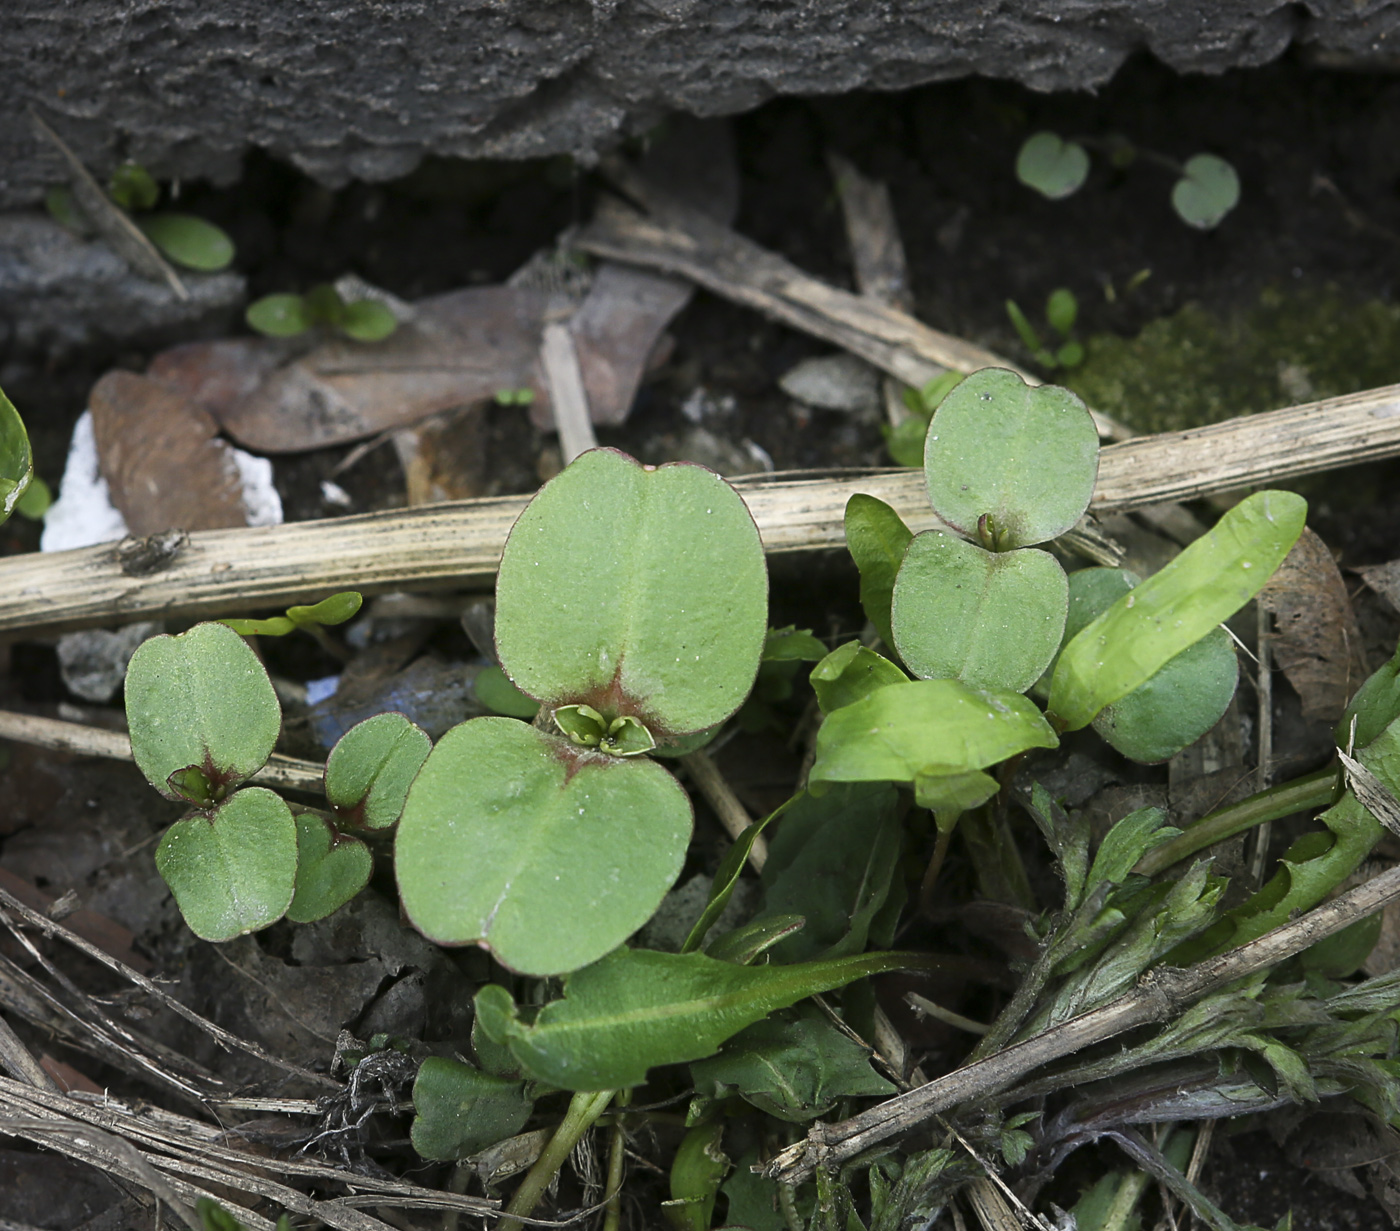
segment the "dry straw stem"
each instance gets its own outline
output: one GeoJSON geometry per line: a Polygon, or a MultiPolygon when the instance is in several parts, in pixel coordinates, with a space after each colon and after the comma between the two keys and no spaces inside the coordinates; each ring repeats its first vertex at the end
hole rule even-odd
{"type": "MultiPolygon", "coordinates": [[[[9,711],[0,711],[0,738],[39,746],[62,752],[127,761],[133,760],[129,736],[122,732],[9,711]]],[[[316,762],[274,754],[249,781],[255,785],[320,794],[324,792],[324,766],[316,762]]]]}
{"type": "MultiPolygon", "coordinates": [[[[279,526],[195,532],[166,570],[137,578],[122,572],[115,545],[7,557],[0,561],[0,632],[62,630],[154,618],[191,619],[278,607],[349,588],[371,593],[409,589],[491,587],[507,535],[529,497],[508,496],[279,526]]],[[[1104,448],[1092,510],[1103,513],[1250,487],[1400,453],[1400,386],[1392,386],[1183,431],[1135,438],[1104,448]]],[[[892,470],[829,475],[791,474],[735,483],[757,523],[766,551],[776,554],[844,547],[844,506],[859,491],[887,501],[917,531],[935,526],[921,471],[892,470]]]]}
{"type": "Polygon", "coordinates": [[[836,1124],[815,1123],[805,1139],[786,1149],[758,1170],[783,1183],[805,1180],[818,1167],[837,1167],[874,1146],[960,1104],[987,1098],[1010,1088],[1029,1073],[1050,1062],[1140,1026],[1169,1020],[1198,997],[1281,961],[1377,911],[1400,896],[1400,866],[1387,871],[1293,921],[1249,943],[1187,969],[1157,968],[1144,974],[1137,988],[1107,1005],[1045,1031],[836,1124]]]}

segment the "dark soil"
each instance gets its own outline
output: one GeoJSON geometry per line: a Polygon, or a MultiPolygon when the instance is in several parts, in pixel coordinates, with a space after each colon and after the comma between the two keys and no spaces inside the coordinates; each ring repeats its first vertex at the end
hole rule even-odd
{"type": "MultiPolygon", "coordinates": [[[[1292,58],[1261,70],[1185,79],[1141,58],[1097,95],[1041,96],[1002,82],[968,80],[900,94],[775,102],[735,122],[744,188],[737,229],[819,277],[850,285],[848,252],[823,153],[832,146],[890,186],[909,256],[918,315],[935,326],[1028,362],[1004,309],[1007,297],[1036,308],[1054,287],[1069,286],[1081,302],[1080,334],[1128,336],[1192,303],[1225,321],[1252,310],[1267,292],[1400,309],[1400,77],[1317,71],[1292,58]],[[1215,232],[1195,232],[1177,220],[1168,203],[1173,174],[1144,159],[1117,171],[1097,153],[1088,185],[1072,199],[1051,204],[1018,184],[1011,170],[1023,137],[1040,128],[1101,140],[1118,134],[1176,161],[1207,149],[1231,160],[1244,184],[1242,203],[1215,232]]],[[[233,235],[253,295],[306,287],[349,271],[407,298],[503,279],[568,225],[588,219],[598,183],[566,163],[430,164],[400,182],[330,192],[266,158],[253,158],[232,190],[187,185],[183,205],[222,224],[233,235]]],[[[706,425],[733,446],[752,440],[780,468],[889,465],[878,425],[794,405],[775,382],[795,362],[827,348],[703,292],[674,324],[675,354],[643,389],[630,422],[601,436],[651,462],[677,455],[691,425],[680,408],[700,385],[723,407],[706,425]]],[[[56,894],[75,884],[91,894],[113,875],[98,849],[44,874],[36,829],[60,814],[99,847],[101,822],[120,826],[122,851],[151,837],[141,831],[168,819],[133,772],[98,782],[21,749],[0,748],[0,815],[5,813],[3,863],[56,894]],[[134,792],[140,803],[95,801],[80,824],[73,811],[87,788],[134,792]]],[[[1291,1206],[1296,1228],[1379,1228],[1390,1223],[1378,1205],[1339,1193],[1291,1165],[1258,1133],[1218,1142],[1205,1183],[1235,1218],[1269,1227],[1291,1206]]],[[[111,365],[140,369],[167,337],[145,345],[75,354],[0,355],[0,383],[29,421],[39,473],[56,481],[88,388],[111,365]]],[[[1385,462],[1307,484],[1314,526],[1347,566],[1400,557],[1400,465],[1385,462]]],[[[849,565],[833,558],[777,564],[773,620],[849,636],[861,626],[849,565]]],[[[143,899],[129,880],[95,904],[136,931],[139,945],[175,972],[186,959],[207,991],[220,981],[218,964],[190,957],[173,916],[141,846],[143,899]]],[[[530,428],[518,409],[494,407],[489,422],[491,492],[530,491],[552,467],[549,439],[530,428]]],[[[49,642],[10,645],[0,705],[52,713],[69,703],[49,642]]],[[[348,448],[275,460],[277,479],[289,519],[330,516],[319,489],[348,448]]],[[[404,487],[391,449],[382,448],[337,477],[359,512],[402,504],[404,487]]],[[[17,517],[0,529],[0,554],[36,549],[38,527],[17,517]]],[[[734,763],[755,800],[771,790],[771,766],[734,763]]],[[[328,663],[294,652],[279,666],[302,679],[328,673],[328,663]]],[[[120,722],[118,712],[86,707],[84,720],[120,722]]],[[[74,1054],[100,1080],[131,1081],[74,1054]]],[[[1396,630],[1383,614],[1374,635],[1378,646],[1396,630]]],[[[1400,350],[1377,361],[1400,375],[1400,350]]],[[[1379,383],[1368,368],[1351,387],[1379,383]]]]}

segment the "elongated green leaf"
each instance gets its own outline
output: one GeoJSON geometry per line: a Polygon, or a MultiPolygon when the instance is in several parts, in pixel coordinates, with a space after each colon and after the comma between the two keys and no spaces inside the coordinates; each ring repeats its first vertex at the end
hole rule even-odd
{"type": "Polygon", "coordinates": [[[357,838],[339,834],[329,822],[315,812],[304,812],[295,817],[297,833],[297,858],[294,896],[286,914],[293,922],[308,923],[327,917],[351,900],[367,885],[373,869],[373,859],[366,845],[357,838]]]}
{"type": "Polygon", "coordinates": [[[540,708],[539,702],[527,696],[516,687],[499,667],[493,664],[482,668],[473,679],[472,687],[475,697],[483,706],[497,714],[529,721],[533,720],[540,708]]]}
{"type": "Polygon", "coordinates": [[[4,393],[0,390],[0,523],[11,515],[32,479],[33,473],[32,455],[28,436],[21,417],[4,393]]]}
{"type": "Polygon", "coordinates": [[[857,492],[847,503],[844,522],[847,545],[860,573],[860,600],[866,615],[887,646],[893,647],[890,612],[893,586],[912,533],[892,507],[872,496],[857,492]]]}
{"type": "Polygon", "coordinates": [[[195,813],[175,823],[162,838],[155,855],[156,866],[169,886],[189,927],[202,939],[223,942],[270,925],[285,914],[293,899],[297,866],[297,833],[291,811],[280,797],[265,788],[251,787],[236,792],[210,813],[195,813]]]}
{"type": "Polygon", "coordinates": [[[390,712],[369,717],[349,730],[333,748],[326,763],[325,778],[327,800],[344,822],[370,829],[383,829],[398,822],[411,783],[431,750],[431,740],[425,732],[400,713],[390,712]]]}
{"type": "Polygon", "coordinates": [[[1016,372],[989,367],[969,375],[941,402],[930,423],[925,450],[925,470],[931,502],[941,518],[961,533],[997,551],[1029,546],[1058,536],[1074,526],[1091,500],[1098,467],[1098,435],[1091,416],[1076,394],[1054,386],[1028,386],[1016,372]]]}
{"type": "Polygon", "coordinates": [[[980,690],[952,680],[921,680],[884,688],[829,715],[818,734],[816,759],[810,774],[810,782],[867,781],[912,782],[922,774],[957,773],[984,768],[1032,747],[1056,747],[1058,740],[1036,706],[1018,694],[980,690]]]}
{"type": "Polygon", "coordinates": [[[1101,884],[1121,885],[1142,856],[1155,847],[1163,844],[1179,834],[1180,830],[1166,825],[1166,814],[1159,809],[1150,807],[1137,810],[1118,821],[1109,831],[1096,852],[1085,883],[1084,896],[1090,894],[1101,884]]]}
{"type": "Polygon", "coordinates": [[[721,916],[729,903],[754,843],[767,827],[787,810],[800,796],[794,796],[762,819],[748,826],[732,843],[722,859],[713,879],[709,901],[682,945],[681,952],[692,952],[699,949],[710,929],[721,916]]]}
{"type": "Polygon", "coordinates": [[[716,959],[748,966],[773,947],[799,932],[805,925],[805,919],[799,915],[777,915],[753,921],[717,937],[705,950],[708,955],[716,959]]]}
{"type": "Polygon", "coordinates": [[[870,693],[889,685],[909,682],[909,677],[892,662],[857,641],[851,641],[833,651],[813,668],[809,678],[821,709],[826,714],[859,700],[870,693]]]}
{"type": "Polygon", "coordinates": [[[894,587],[892,611],[895,646],[912,673],[923,679],[959,679],[973,686],[1019,692],[1026,690],[1045,672],[1060,644],[1067,609],[1068,587],[1064,570],[1048,552],[1030,549],[994,553],[937,530],[921,533],[911,542],[894,587]]]}
{"type": "Polygon", "coordinates": [[[1049,709],[1060,729],[1074,730],[1086,725],[1102,710],[1147,681],[1172,659],[1249,601],[1274,572],[1301,533],[1306,515],[1306,501],[1291,492],[1269,491],[1254,494],[1229,511],[1211,531],[1184,549],[1171,563],[1123,597],[1079,633],[1062,651],[1051,682],[1049,709]]]}
{"type": "Polygon", "coordinates": [[[690,1068],[698,1095],[718,1100],[736,1094],[757,1108],[794,1124],[808,1121],[828,1112],[839,1098],[892,1094],[896,1088],[871,1068],[869,1051],[840,1031],[815,1005],[799,1005],[748,1027],[729,1041],[717,1056],[696,1062],[690,1068]]]}
{"type": "Polygon", "coordinates": [[[543,1006],[532,1024],[525,1023],[505,987],[491,983],[476,993],[475,1008],[486,1032],[498,1042],[506,1042],[529,1076],[567,1090],[604,1090],[640,1085],[651,1066],[697,1060],[714,1053],[729,1037],[773,1011],[861,978],[919,962],[909,954],[883,953],[786,966],[739,966],[697,953],[682,955],[646,950],[619,950],[573,974],[567,981],[564,998],[543,1006]]]}
{"type": "Polygon", "coordinates": [[[241,636],[265,635],[270,636],[284,636],[296,630],[297,625],[283,615],[264,618],[224,618],[217,621],[241,636]]]}
{"type": "Polygon", "coordinates": [[[1338,746],[1344,749],[1351,747],[1363,748],[1377,738],[1400,714],[1400,646],[1395,655],[1365,681],[1350,702],[1335,729],[1334,738],[1338,746]]]}
{"type": "Polygon", "coordinates": [[[502,667],[523,691],[550,706],[587,703],[610,721],[624,713],[641,719],[658,741],[720,723],[737,709],[753,683],[767,631],[767,577],[762,549],[752,517],[734,490],[713,472],[685,463],[650,470],[615,450],[599,449],[584,454],[535,496],[511,532],[499,571],[495,633],[502,667]]]}
{"type": "Polygon", "coordinates": [[[178,636],[158,636],[145,641],[132,656],[126,675],[125,702],[134,759],[149,782],[168,798],[190,800],[202,806],[216,801],[266,763],[280,730],[280,707],[267,674],[257,657],[235,632],[219,623],[203,623],[178,636]],[[193,773],[180,790],[170,784],[171,775],[189,768],[193,773]]]}
{"type": "Polygon", "coordinates": [[[375,342],[390,336],[397,329],[398,321],[389,307],[382,303],[372,300],[362,300],[345,304],[338,327],[349,337],[359,342],[375,342]]]}
{"type": "Polygon", "coordinates": [[[498,1077],[456,1060],[433,1056],[422,1062],[413,1087],[414,1118],[410,1133],[414,1149],[424,1158],[442,1160],[463,1159],[521,1131],[533,1110],[533,1101],[525,1095],[525,1082],[498,1077]]]}
{"type": "Polygon", "coordinates": [[[233,260],[234,246],[228,235],[219,227],[201,218],[188,214],[171,212],[152,215],[138,219],[137,224],[150,240],[168,257],[177,264],[196,271],[213,272],[227,268],[233,260]]]}
{"type": "Polygon", "coordinates": [[[362,594],[352,591],[335,593],[312,605],[299,605],[288,607],[286,611],[287,618],[299,627],[318,625],[338,625],[352,618],[362,607],[362,594]]]}
{"type": "Polygon", "coordinates": [[[827,646],[812,634],[811,629],[798,629],[794,624],[781,628],[768,629],[762,654],[762,662],[817,662],[827,656],[827,646]]]}
{"type": "Polygon", "coordinates": [[[271,337],[287,337],[299,335],[309,329],[314,323],[302,296],[288,293],[279,293],[263,297],[250,304],[245,313],[245,318],[249,326],[258,332],[271,337]]]}
{"type": "Polygon", "coordinates": [[[615,948],[650,917],[681,870],[693,819],[687,794],[663,767],[647,759],[621,760],[585,750],[512,719],[481,718],[456,726],[438,742],[414,780],[396,835],[396,869],[403,906],[412,924],[431,939],[444,944],[480,943],[515,971],[542,976],[574,970],[615,948]]]}
{"type": "Polygon", "coordinates": [[[715,1201],[720,1185],[732,1165],[722,1150],[723,1120],[695,1125],[688,1130],[675,1154],[670,1175],[671,1200],[662,1203],[661,1208],[669,1223],[679,1231],[707,1231],[711,1225],[715,1201]]]}

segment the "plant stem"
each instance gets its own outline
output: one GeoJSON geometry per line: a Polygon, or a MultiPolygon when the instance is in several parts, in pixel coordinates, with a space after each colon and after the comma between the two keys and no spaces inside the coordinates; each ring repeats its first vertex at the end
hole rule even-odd
{"type": "Polygon", "coordinates": [[[615,1090],[593,1092],[578,1092],[574,1094],[564,1117],[549,1142],[516,1191],[504,1217],[498,1224],[498,1231],[519,1231],[523,1224],[521,1220],[531,1214],[542,1195],[585,1132],[589,1129],[613,1098],[615,1090]]]}
{"type": "MultiPolygon", "coordinates": [[[[622,1114],[617,1114],[614,1119],[605,1196],[606,1210],[602,1231],[620,1231],[620,1213],[621,1209],[620,1190],[622,1185],[625,1153],[625,1137],[622,1114]]],[[[631,1102],[631,1090],[619,1092],[617,1103],[619,1108],[631,1102]]]]}
{"type": "Polygon", "coordinates": [[[946,828],[939,826],[933,852],[921,883],[919,901],[921,912],[928,913],[932,904],[932,895],[947,854],[955,826],[951,825],[946,828]]]}
{"type": "Polygon", "coordinates": [[[1341,797],[1342,787],[1336,764],[1327,768],[1269,789],[1219,809],[1200,819],[1178,837],[1151,851],[1141,859],[1133,870],[1139,874],[1151,876],[1206,847],[1268,821],[1273,821],[1304,810],[1330,807],[1341,797]]]}

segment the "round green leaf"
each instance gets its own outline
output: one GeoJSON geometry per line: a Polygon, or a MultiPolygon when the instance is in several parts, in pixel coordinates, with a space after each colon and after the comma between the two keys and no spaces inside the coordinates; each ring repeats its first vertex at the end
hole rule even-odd
{"type": "Polygon", "coordinates": [[[238,634],[221,623],[203,623],[178,636],[158,636],[145,641],[132,656],[126,675],[125,703],[134,760],[150,783],[169,798],[192,798],[189,792],[177,792],[168,784],[171,775],[192,767],[203,775],[215,800],[259,769],[270,755],[280,729],[280,707],[264,667],[238,634]]]}
{"type": "Polygon", "coordinates": [[[303,297],[295,294],[282,293],[264,296],[247,307],[245,318],[249,326],[258,332],[271,337],[287,337],[299,335],[311,327],[313,322],[307,310],[303,297]]]}
{"type": "Polygon", "coordinates": [[[1167,760],[1209,731],[1221,718],[1234,695],[1238,680],[1238,664],[1232,640],[1219,626],[1171,660],[1143,684],[1099,713],[1092,726],[1118,752],[1138,762],[1155,763],[1167,760]]]}
{"type": "Polygon", "coordinates": [[[234,257],[234,246],[228,235],[219,227],[199,217],[181,213],[162,213],[140,218],[138,224],[152,242],[170,259],[181,266],[201,272],[215,272],[227,268],[234,257]]]}
{"type": "Polygon", "coordinates": [[[429,736],[400,712],[388,712],[375,715],[355,725],[338,741],[328,757],[325,772],[326,796],[339,818],[354,826],[381,830],[398,822],[410,785],[432,748],[429,736]]]}
{"type": "Polygon", "coordinates": [[[295,817],[297,853],[294,896],[285,914],[294,922],[308,923],[327,917],[351,900],[367,885],[373,869],[373,859],[367,846],[360,839],[339,834],[325,818],[313,812],[303,812],[295,817]]]}
{"type": "Polygon", "coordinates": [[[1096,428],[1085,406],[1075,394],[1054,386],[1028,386],[1016,373],[1003,369],[983,369],[967,377],[945,398],[931,420],[925,447],[925,471],[931,503],[940,517],[963,534],[999,551],[1036,544],[1054,538],[1073,527],[1087,507],[1097,478],[1099,448],[1096,428]]]}
{"type": "Polygon", "coordinates": [[[1190,226],[1204,230],[1216,227],[1240,200],[1240,185],[1238,176],[1231,164],[1216,155],[1199,153],[1186,162],[1183,176],[1174,186],[1171,199],[1173,207],[1180,218],[1190,226]]]}
{"type": "Polygon", "coordinates": [[[415,1150],[425,1159],[450,1160],[467,1157],[521,1131],[533,1111],[533,1101],[526,1096],[524,1082],[485,1073],[468,1064],[442,1057],[429,1057],[423,1061],[414,1084],[412,1096],[415,1113],[410,1135],[415,1150]]]}
{"type": "Polygon", "coordinates": [[[639,718],[658,740],[710,726],[732,715],[750,690],[766,637],[767,579],[762,549],[752,517],[734,490],[713,472],[684,462],[650,469],[614,449],[588,451],[542,489],[518,519],[507,542],[497,581],[496,639],[501,664],[518,688],[549,706],[586,703],[610,721],[623,714],[639,718]]]}
{"type": "Polygon", "coordinates": [[[1086,725],[1105,707],[1127,695],[1250,600],[1273,574],[1301,533],[1306,515],[1306,500],[1290,492],[1264,491],[1251,495],[1224,515],[1213,529],[1184,549],[1171,563],[1118,600],[1070,640],[1061,653],[1051,680],[1049,709],[1060,730],[1076,730],[1086,725]]]}
{"type": "Polygon", "coordinates": [[[1045,312],[1047,320],[1053,328],[1063,336],[1067,336],[1072,330],[1077,320],[1078,307],[1077,298],[1068,288],[1060,287],[1052,291],[1047,300],[1045,312]]]}
{"type": "Polygon", "coordinates": [[[379,341],[391,335],[397,328],[398,322],[392,311],[384,304],[373,300],[360,300],[345,305],[338,326],[346,335],[355,340],[365,342],[379,341]]]}
{"type": "Polygon", "coordinates": [[[116,168],[109,180],[108,194],[114,203],[124,210],[131,211],[147,210],[153,207],[159,198],[159,189],[157,183],[145,168],[135,162],[127,161],[116,168]]]}
{"type": "Polygon", "coordinates": [[[1032,747],[1056,747],[1058,740],[1035,705],[1017,694],[976,689],[954,680],[918,680],[884,687],[828,715],[818,733],[815,762],[809,776],[812,782],[861,781],[913,782],[922,776],[959,774],[984,768],[1032,747]]]}
{"type": "Polygon", "coordinates": [[[618,946],[651,916],[682,867],[693,821],[688,797],[668,771],[649,759],[622,760],[587,751],[510,718],[481,718],[453,727],[432,751],[411,788],[396,837],[396,869],[403,907],[414,926],[438,944],[480,943],[511,969],[538,976],[567,972],[591,962],[618,946]]]}
{"type": "Polygon", "coordinates": [[[53,502],[52,490],[44,480],[36,475],[32,479],[22,495],[15,505],[15,511],[24,517],[34,520],[41,520],[53,502]]]}
{"type": "Polygon", "coordinates": [[[1065,198],[1077,191],[1087,179],[1090,164],[1088,154],[1080,144],[1063,140],[1055,133],[1044,131],[1030,136],[1019,149],[1016,164],[1017,178],[1024,184],[1052,200],[1065,198]]]}
{"type": "Polygon", "coordinates": [[[474,695],[480,704],[497,714],[529,721],[533,720],[540,707],[539,703],[519,690],[498,666],[488,665],[476,674],[472,684],[474,695]]]}
{"type": "Polygon", "coordinates": [[[925,679],[960,679],[975,686],[1023,692],[1039,678],[1059,648],[1067,611],[1068,584],[1062,567],[1046,552],[1030,549],[995,554],[941,531],[926,531],[912,539],[894,587],[892,609],[894,642],[913,675],[925,679]]]}
{"type": "Polygon", "coordinates": [[[32,454],[26,429],[18,411],[0,390],[0,523],[7,519],[15,509],[30,483],[33,475],[32,454]]]}
{"type": "Polygon", "coordinates": [[[251,787],[236,792],[211,812],[194,814],[177,822],[166,832],[157,849],[155,860],[191,930],[205,940],[224,941],[266,927],[284,915],[292,901],[297,870],[297,829],[288,805],[270,789],[251,787]]]}

